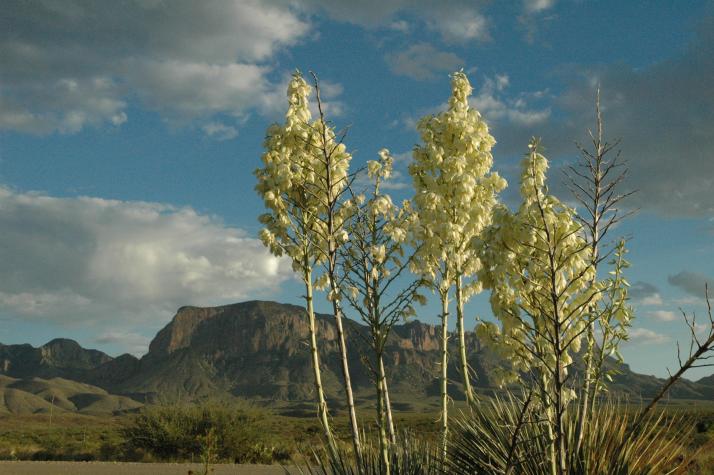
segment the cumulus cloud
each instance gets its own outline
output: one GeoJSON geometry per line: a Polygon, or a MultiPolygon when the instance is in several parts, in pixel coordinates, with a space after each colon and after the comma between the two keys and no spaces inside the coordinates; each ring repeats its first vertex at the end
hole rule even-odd
{"type": "Polygon", "coordinates": [[[267,68],[252,64],[216,64],[170,60],[150,61],[127,60],[127,77],[132,83],[137,94],[151,107],[162,112],[164,116],[178,121],[208,116],[218,113],[226,113],[239,117],[260,104],[262,96],[272,89],[266,78],[267,68]]]}
{"type": "MultiPolygon", "coordinates": [[[[0,129],[40,134],[53,133],[75,133],[86,127],[117,126],[129,120],[129,101],[137,99],[172,122],[199,121],[199,126],[210,124],[213,116],[234,117],[237,123],[253,111],[272,114],[276,85],[269,80],[275,72],[275,54],[309,38],[317,15],[324,13],[334,19],[355,23],[365,27],[382,27],[408,33],[412,22],[438,32],[446,41],[488,40],[488,21],[481,12],[481,3],[464,0],[442,2],[395,0],[365,2],[310,0],[228,0],[220,2],[119,0],[110,3],[69,0],[61,2],[7,0],[0,18],[0,129]]],[[[454,60],[447,54],[439,58],[442,63],[454,60]]],[[[332,100],[333,113],[341,104],[332,100]]]]}
{"type": "Polygon", "coordinates": [[[666,310],[655,310],[647,313],[650,317],[656,320],[667,322],[674,321],[678,318],[676,313],[672,311],[666,310]]]}
{"type": "Polygon", "coordinates": [[[210,122],[201,127],[206,135],[220,141],[233,139],[239,134],[236,128],[232,126],[228,126],[222,123],[218,122],[210,122]]]}
{"type": "Polygon", "coordinates": [[[444,0],[437,2],[430,0],[369,0],[358,2],[350,0],[303,0],[303,5],[324,10],[331,18],[368,27],[384,27],[404,31],[408,31],[408,25],[399,15],[407,12],[421,22],[428,28],[440,34],[445,41],[459,42],[474,40],[485,41],[490,39],[489,22],[481,10],[485,2],[470,0],[444,0]]]}
{"type": "Polygon", "coordinates": [[[629,332],[629,338],[628,343],[639,345],[661,344],[669,341],[671,339],[666,335],[661,334],[652,330],[639,327],[641,328],[632,328],[629,332]]]}
{"type": "Polygon", "coordinates": [[[714,279],[708,277],[700,273],[685,271],[683,271],[676,274],[668,276],[668,283],[695,297],[704,297],[705,284],[709,283],[710,287],[714,287],[714,279]]]}
{"type": "Polygon", "coordinates": [[[94,342],[101,345],[115,345],[123,349],[127,352],[139,357],[147,351],[151,339],[149,337],[133,331],[119,330],[108,330],[95,338],[94,342]]]}
{"type": "Polygon", "coordinates": [[[295,11],[288,2],[265,2],[250,0],[216,2],[120,0],[111,3],[74,0],[55,2],[11,0],[3,4],[3,14],[0,18],[0,122],[0,128],[33,133],[74,133],[85,127],[106,124],[119,125],[127,120],[127,99],[135,95],[170,120],[200,118],[219,112],[239,117],[260,105],[261,97],[272,88],[266,76],[272,71],[268,63],[277,51],[295,44],[310,31],[309,21],[295,11]]]}
{"type": "Polygon", "coordinates": [[[650,305],[655,306],[662,305],[663,303],[659,289],[652,284],[642,281],[637,281],[629,288],[629,296],[638,303],[644,305],[650,305]]]}
{"type": "Polygon", "coordinates": [[[547,93],[543,91],[534,93],[522,93],[513,97],[509,97],[506,91],[510,84],[509,75],[501,74],[494,77],[484,77],[478,92],[471,100],[471,104],[483,114],[489,122],[493,123],[495,128],[504,123],[519,126],[532,126],[541,124],[549,119],[551,112],[550,108],[540,108],[531,106],[530,103],[535,99],[540,98],[547,93]]]}
{"type": "Polygon", "coordinates": [[[243,231],[226,226],[217,218],[200,214],[189,208],[176,208],[165,204],[120,201],[86,197],[72,198],[57,198],[35,193],[22,193],[0,188],[0,261],[0,314],[12,318],[23,318],[69,325],[90,322],[105,334],[118,338],[139,322],[150,323],[161,322],[181,305],[211,305],[252,298],[274,290],[277,285],[292,273],[285,261],[271,256],[258,240],[248,237],[243,231]]]}
{"type": "Polygon", "coordinates": [[[547,10],[551,8],[556,4],[555,0],[524,0],[523,6],[525,13],[530,14],[540,12],[547,10]]]}
{"type": "MultiPolygon", "coordinates": [[[[365,2],[310,0],[228,0],[219,2],[118,0],[110,4],[72,0],[58,2],[9,0],[3,4],[3,13],[0,20],[0,129],[40,134],[53,133],[75,133],[87,127],[118,126],[129,120],[129,103],[136,98],[169,121],[181,124],[194,120],[210,129],[215,115],[232,118],[238,123],[254,110],[269,115],[274,111],[276,90],[284,99],[284,91],[269,79],[275,74],[275,54],[309,38],[316,18],[320,14],[369,28],[380,27],[407,33],[414,23],[439,33],[444,40],[458,42],[489,39],[489,22],[481,11],[481,2],[450,0],[443,2],[395,0],[365,2]]],[[[411,74],[429,76],[428,68],[416,50],[411,58],[401,58],[400,68],[411,74]]],[[[438,52],[436,70],[454,69],[461,61],[454,54],[438,52]]],[[[341,102],[332,100],[332,115],[343,109],[341,102]]]]}
{"type": "Polygon", "coordinates": [[[433,79],[437,73],[452,72],[463,65],[463,60],[453,53],[438,50],[433,45],[426,43],[417,43],[405,50],[387,55],[386,60],[391,70],[396,74],[407,76],[419,80],[433,79]]]}

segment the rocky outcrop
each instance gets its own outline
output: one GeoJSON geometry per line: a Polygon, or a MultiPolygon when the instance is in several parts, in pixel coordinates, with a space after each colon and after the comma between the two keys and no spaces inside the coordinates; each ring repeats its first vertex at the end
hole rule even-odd
{"type": "MultiPolygon", "coordinates": [[[[279,400],[313,400],[313,386],[307,341],[309,333],[306,313],[302,307],[265,301],[251,301],[210,308],[182,307],[152,341],[148,353],[139,359],[127,354],[114,359],[99,351],[85,349],[72,340],[56,339],[37,349],[29,345],[0,345],[0,373],[14,377],[60,377],[95,385],[115,394],[128,395],[140,401],[240,397],[279,400]]],[[[433,396],[438,394],[439,327],[414,321],[394,326],[385,348],[385,359],[391,388],[396,398],[400,393],[411,400],[433,396]]],[[[358,402],[372,399],[373,379],[369,368],[371,353],[365,341],[366,327],[348,319],[345,324],[348,341],[352,380],[358,402]]],[[[336,404],[342,400],[341,373],[333,316],[317,315],[323,381],[327,396],[336,404]]],[[[497,391],[490,376],[503,362],[487,348],[482,347],[472,332],[467,335],[468,357],[477,377],[476,387],[482,394],[497,391]]],[[[612,385],[613,390],[638,398],[654,394],[661,384],[658,378],[635,374],[625,365],[621,365],[612,385]]],[[[672,389],[672,397],[695,399],[714,399],[714,384],[706,380],[699,383],[684,381],[672,389]]],[[[451,358],[448,370],[452,381],[461,381],[456,358],[451,358]]],[[[462,393],[457,383],[449,387],[453,397],[459,399],[462,393]]],[[[456,339],[452,337],[450,351],[456,355],[456,339]]]]}

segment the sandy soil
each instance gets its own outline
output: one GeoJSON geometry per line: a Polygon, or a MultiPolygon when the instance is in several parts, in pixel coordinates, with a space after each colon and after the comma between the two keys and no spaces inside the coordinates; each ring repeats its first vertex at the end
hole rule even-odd
{"type": "MultiPolygon", "coordinates": [[[[111,462],[52,462],[0,461],[0,474],[7,475],[187,475],[191,469],[194,474],[202,473],[202,466],[198,464],[177,464],[163,463],[159,464],[111,462]]],[[[281,475],[286,473],[283,467],[276,465],[230,465],[220,464],[215,466],[212,475],[281,475]]],[[[292,470],[288,473],[297,474],[296,470],[292,470]]]]}

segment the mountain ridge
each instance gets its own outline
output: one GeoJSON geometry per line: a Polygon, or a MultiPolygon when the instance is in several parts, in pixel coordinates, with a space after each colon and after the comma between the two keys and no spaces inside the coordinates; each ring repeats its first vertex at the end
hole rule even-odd
{"type": "MultiPolygon", "coordinates": [[[[139,358],[126,354],[114,358],[100,351],[82,348],[75,340],[57,338],[37,348],[27,345],[0,345],[0,374],[15,378],[63,378],[95,386],[111,393],[149,402],[171,399],[194,400],[237,397],[273,401],[313,401],[312,373],[306,341],[309,334],[304,307],[263,300],[253,300],[216,307],[186,306],[179,308],[171,321],[158,332],[150,344],[148,353],[139,358]]],[[[394,327],[387,341],[385,357],[393,400],[426,401],[434,400],[438,394],[439,327],[413,320],[394,327]]],[[[317,325],[323,379],[326,393],[332,404],[341,405],[341,382],[336,334],[333,316],[317,313],[317,325]]],[[[370,404],[374,384],[362,356],[371,354],[362,339],[367,329],[359,323],[348,319],[345,323],[353,384],[358,402],[370,404]]],[[[492,382],[493,370],[503,363],[490,349],[481,345],[473,332],[466,334],[468,356],[476,375],[475,387],[480,393],[491,394],[499,390],[492,382]]],[[[629,396],[648,398],[661,386],[661,379],[632,372],[628,365],[622,365],[612,384],[613,391],[629,396]]],[[[683,380],[672,389],[672,398],[714,400],[714,375],[697,381],[683,380]]],[[[455,358],[451,358],[448,370],[451,381],[449,391],[454,399],[462,398],[459,372],[455,358]]],[[[449,350],[456,354],[456,342],[452,339],[449,350]]]]}

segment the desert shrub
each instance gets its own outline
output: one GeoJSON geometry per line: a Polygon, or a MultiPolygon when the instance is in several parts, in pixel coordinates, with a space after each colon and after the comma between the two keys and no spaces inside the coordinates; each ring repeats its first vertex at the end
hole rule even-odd
{"type": "Polygon", "coordinates": [[[169,405],[148,407],[135,417],[130,425],[121,431],[127,446],[132,449],[145,451],[160,460],[198,460],[205,451],[206,435],[211,433],[213,448],[217,460],[238,463],[268,463],[287,459],[287,449],[273,446],[262,434],[257,424],[262,413],[255,409],[218,404],[188,405],[173,404],[169,405]]]}

